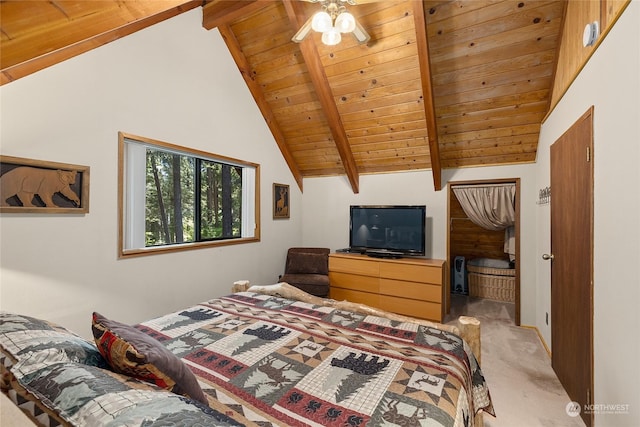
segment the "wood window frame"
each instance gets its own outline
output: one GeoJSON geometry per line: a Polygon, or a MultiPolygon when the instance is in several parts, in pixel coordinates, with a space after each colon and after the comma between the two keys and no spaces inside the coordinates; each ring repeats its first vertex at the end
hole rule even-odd
{"type": "Polygon", "coordinates": [[[196,249],[216,247],[256,242],[260,242],[260,164],[249,162],[207,152],[135,135],[119,131],[118,136],[118,258],[125,258],[164,253],[170,253],[196,249]],[[125,207],[126,187],[125,166],[126,162],[125,153],[126,138],[167,150],[176,151],[202,158],[211,159],[222,162],[235,164],[245,167],[254,168],[255,174],[253,204],[254,202],[254,236],[226,239],[201,241],[131,249],[125,249],[125,235],[124,231],[127,226],[125,218],[125,207]]]}

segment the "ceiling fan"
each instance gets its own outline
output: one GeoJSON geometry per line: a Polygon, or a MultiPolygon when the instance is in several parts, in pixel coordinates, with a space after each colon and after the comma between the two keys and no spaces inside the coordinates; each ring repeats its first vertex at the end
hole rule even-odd
{"type": "Polygon", "coordinates": [[[370,40],[370,36],[362,26],[358,23],[353,15],[347,11],[345,4],[353,5],[357,4],[355,0],[307,0],[313,3],[320,3],[321,9],[308,19],[293,37],[291,40],[297,43],[302,42],[311,30],[322,33],[322,42],[327,45],[334,45],[339,44],[342,38],[341,34],[347,33],[351,33],[360,44],[365,44],[370,40]]]}

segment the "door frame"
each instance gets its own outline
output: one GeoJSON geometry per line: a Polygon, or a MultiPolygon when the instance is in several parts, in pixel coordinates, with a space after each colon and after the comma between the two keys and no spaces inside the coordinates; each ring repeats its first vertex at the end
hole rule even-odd
{"type": "MultiPolygon", "coordinates": [[[[590,214],[589,222],[590,232],[589,252],[590,252],[588,271],[590,280],[589,286],[588,323],[590,334],[588,338],[590,364],[589,369],[589,375],[587,395],[586,399],[588,407],[592,407],[594,403],[594,366],[595,362],[594,347],[594,243],[595,231],[594,226],[595,204],[595,196],[594,192],[595,184],[594,145],[594,106],[591,106],[587,111],[571,124],[563,134],[554,141],[552,145],[561,141],[581,123],[588,120],[590,125],[589,130],[588,153],[586,154],[590,168],[589,172],[590,178],[589,196],[590,214]]],[[[594,426],[594,411],[585,412],[585,408],[581,408],[580,415],[585,424],[589,426],[594,426]]],[[[550,288],[550,311],[553,312],[553,276],[553,257],[551,263],[550,288]]],[[[556,321],[551,315],[551,345],[552,367],[555,371],[553,364],[553,355],[555,351],[553,344],[553,329],[556,321]]],[[[552,222],[553,216],[550,211],[550,236],[552,233],[552,222]]],[[[554,251],[553,244],[553,238],[551,235],[550,245],[552,255],[554,251]]],[[[550,184],[553,189],[553,183],[551,183],[551,169],[550,171],[550,184]]],[[[553,197],[550,204],[553,208],[553,197]]],[[[550,147],[550,162],[551,160],[551,145],[550,147]]]]}
{"type": "Polygon", "coordinates": [[[447,183],[447,229],[446,248],[447,252],[446,285],[445,291],[446,299],[446,313],[450,313],[451,296],[451,281],[450,272],[452,263],[450,250],[451,214],[451,187],[457,185],[478,185],[497,184],[514,183],[516,188],[515,199],[515,237],[516,247],[515,254],[516,258],[515,263],[515,325],[520,327],[521,321],[521,308],[520,285],[521,280],[520,269],[521,264],[520,249],[520,233],[521,211],[520,207],[521,191],[521,178],[502,178],[500,179],[468,180],[466,181],[452,181],[447,183]]]}

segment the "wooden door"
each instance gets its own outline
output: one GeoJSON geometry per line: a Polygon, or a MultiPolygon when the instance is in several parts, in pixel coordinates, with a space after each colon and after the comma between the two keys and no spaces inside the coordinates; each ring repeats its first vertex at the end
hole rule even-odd
{"type": "Polygon", "coordinates": [[[593,157],[592,108],[551,146],[551,249],[553,254],[551,272],[552,366],[571,399],[580,404],[582,418],[588,426],[592,426],[592,415],[584,413],[585,404],[592,404],[593,374],[593,291],[593,157]]]}

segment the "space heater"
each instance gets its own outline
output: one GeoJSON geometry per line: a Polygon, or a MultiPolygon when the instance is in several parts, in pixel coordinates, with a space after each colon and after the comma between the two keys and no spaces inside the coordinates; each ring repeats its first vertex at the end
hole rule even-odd
{"type": "Polygon", "coordinates": [[[468,295],[468,286],[465,256],[456,256],[454,260],[452,271],[452,293],[468,295]]]}

